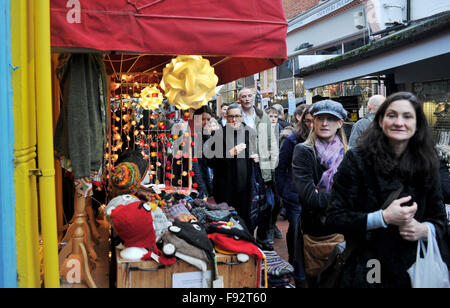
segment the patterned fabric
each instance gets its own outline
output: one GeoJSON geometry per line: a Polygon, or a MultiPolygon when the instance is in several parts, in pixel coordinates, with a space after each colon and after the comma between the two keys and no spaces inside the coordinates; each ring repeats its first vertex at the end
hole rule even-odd
{"type": "Polygon", "coordinates": [[[294,271],[294,269],[291,264],[290,264],[279,256],[275,251],[264,251],[265,256],[266,254],[267,263],[267,267],[268,275],[273,276],[279,277],[285,275],[292,274],[294,271]]]}
{"type": "Polygon", "coordinates": [[[192,209],[191,212],[200,222],[205,223],[212,221],[220,221],[228,217],[232,212],[231,212],[227,210],[217,210],[211,211],[201,207],[197,207],[192,209]]]}
{"type": "Polygon", "coordinates": [[[81,197],[83,196],[85,198],[92,196],[93,192],[93,188],[91,180],[88,178],[81,178],[79,179],[75,179],[74,182],[75,188],[75,192],[77,195],[77,197],[81,197]]]}
{"type": "Polygon", "coordinates": [[[184,204],[180,203],[170,207],[166,207],[164,208],[166,216],[169,221],[174,222],[176,216],[183,213],[187,214],[191,214],[184,204]]]}
{"type": "Polygon", "coordinates": [[[117,194],[135,194],[138,190],[140,183],[140,177],[138,168],[135,163],[124,162],[117,165],[112,172],[112,176],[111,179],[113,184],[117,190],[117,194]]]}
{"type": "Polygon", "coordinates": [[[344,146],[337,134],[330,143],[327,143],[318,138],[315,143],[315,146],[322,165],[327,170],[323,173],[321,178],[318,184],[319,191],[324,192],[330,192],[333,184],[333,178],[339,166],[343,159],[344,155],[344,146]]]}
{"type": "Polygon", "coordinates": [[[152,210],[153,224],[156,236],[156,241],[158,241],[161,236],[166,232],[168,231],[168,228],[171,224],[168,220],[166,216],[163,212],[161,208],[157,207],[155,210],[152,210]]]}

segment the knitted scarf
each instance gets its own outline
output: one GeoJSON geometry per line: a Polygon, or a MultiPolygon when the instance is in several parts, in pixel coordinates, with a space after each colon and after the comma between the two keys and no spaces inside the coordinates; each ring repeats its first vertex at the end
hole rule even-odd
{"type": "Polygon", "coordinates": [[[333,184],[333,177],[343,159],[344,155],[344,146],[337,134],[329,144],[319,138],[316,140],[315,145],[316,150],[320,159],[321,165],[327,170],[323,173],[318,185],[318,190],[322,192],[330,192],[333,184]]]}

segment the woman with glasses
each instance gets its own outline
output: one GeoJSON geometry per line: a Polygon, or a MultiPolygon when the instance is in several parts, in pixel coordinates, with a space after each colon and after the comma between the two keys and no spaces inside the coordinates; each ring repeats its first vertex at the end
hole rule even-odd
{"type": "Polygon", "coordinates": [[[234,207],[249,229],[250,227],[249,208],[250,200],[250,180],[254,163],[260,161],[256,151],[256,143],[257,139],[255,130],[243,123],[242,112],[240,105],[233,104],[228,107],[227,114],[227,124],[215,132],[215,136],[208,140],[205,147],[210,149],[214,154],[214,157],[208,161],[214,175],[213,180],[214,198],[217,203],[225,202],[230,206],[234,207]],[[222,143],[221,145],[216,143],[222,143]]]}
{"type": "MultiPolygon", "coordinates": [[[[301,255],[304,251],[305,269],[308,286],[314,287],[316,278],[322,265],[320,260],[314,260],[315,256],[311,256],[307,245],[303,243],[301,236],[319,241],[326,238],[333,238],[335,233],[330,227],[325,225],[325,211],[328,204],[329,194],[333,185],[333,177],[347,150],[347,143],[343,128],[343,122],[347,115],[346,111],[340,103],[330,100],[323,100],[312,105],[310,111],[313,117],[313,125],[311,133],[306,141],[295,146],[292,164],[293,177],[297,190],[299,201],[302,206],[302,210],[298,226],[299,230],[296,242],[296,255],[301,255]]],[[[321,256],[325,258],[329,256],[321,256]]]]}

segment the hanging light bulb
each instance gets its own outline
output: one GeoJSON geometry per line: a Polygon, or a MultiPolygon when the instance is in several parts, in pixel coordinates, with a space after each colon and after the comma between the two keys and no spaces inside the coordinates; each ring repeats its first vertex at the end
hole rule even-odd
{"type": "Polygon", "coordinates": [[[148,86],[142,90],[140,95],[141,101],[141,106],[145,109],[150,110],[154,110],[159,108],[163,100],[163,96],[159,89],[158,88],[157,89],[156,84],[152,86],[148,86]]]}

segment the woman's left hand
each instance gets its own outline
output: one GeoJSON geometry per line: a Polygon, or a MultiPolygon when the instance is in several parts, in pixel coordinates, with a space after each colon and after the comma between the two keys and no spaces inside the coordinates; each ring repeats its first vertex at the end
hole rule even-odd
{"type": "Polygon", "coordinates": [[[254,160],[255,163],[258,163],[259,161],[259,155],[257,154],[253,154],[249,157],[254,160]]]}
{"type": "Polygon", "coordinates": [[[419,222],[413,218],[409,222],[404,225],[399,227],[400,234],[404,240],[411,241],[417,241],[420,239],[426,239],[428,236],[428,226],[424,224],[419,222]]]}

